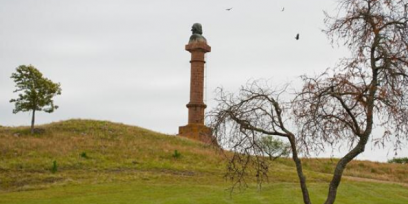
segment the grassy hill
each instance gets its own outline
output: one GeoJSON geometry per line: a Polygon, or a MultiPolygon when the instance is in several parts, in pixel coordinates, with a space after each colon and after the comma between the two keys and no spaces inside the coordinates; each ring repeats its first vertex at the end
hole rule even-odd
{"type": "MultiPolygon", "coordinates": [[[[225,161],[223,156],[213,148],[198,142],[175,136],[165,135],[141,128],[104,121],[82,120],[71,120],[40,126],[38,133],[31,135],[28,127],[0,127],[0,203],[174,203],[265,203],[273,201],[273,203],[302,203],[293,162],[289,159],[279,159],[271,163],[269,183],[265,184],[260,192],[257,189],[254,181],[249,180],[250,188],[244,192],[235,192],[231,198],[228,188],[232,185],[222,177],[225,171],[225,161]]],[[[408,203],[408,169],[406,165],[380,163],[364,161],[353,161],[348,167],[345,173],[346,177],[340,187],[338,203],[408,203]]],[[[303,159],[312,199],[318,203],[322,203],[326,195],[328,183],[336,161],[331,159],[303,159]]]]}

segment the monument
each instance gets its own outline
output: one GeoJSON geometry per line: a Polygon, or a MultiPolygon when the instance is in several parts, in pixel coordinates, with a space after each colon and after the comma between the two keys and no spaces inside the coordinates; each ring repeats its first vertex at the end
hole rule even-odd
{"type": "Polygon", "coordinates": [[[190,90],[190,102],[186,105],[188,109],[188,125],[179,127],[179,135],[192,139],[197,140],[210,144],[215,142],[212,136],[212,132],[210,128],[204,125],[204,111],[206,107],[203,100],[204,92],[204,67],[205,61],[204,57],[206,53],[211,51],[211,47],[207,44],[207,40],[202,36],[202,27],[200,23],[195,23],[192,27],[192,34],[188,43],[184,48],[191,53],[191,62],[190,60],[191,67],[190,90]]]}

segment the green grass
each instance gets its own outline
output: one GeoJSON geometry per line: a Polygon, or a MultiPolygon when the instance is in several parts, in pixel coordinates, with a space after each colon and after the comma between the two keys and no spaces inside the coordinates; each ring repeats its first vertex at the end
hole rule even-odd
{"type": "MultiPolygon", "coordinates": [[[[162,134],[141,128],[103,121],[83,120],[69,120],[41,126],[38,134],[31,135],[28,127],[0,127],[0,203],[99,203],[298,203],[302,203],[294,165],[290,159],[280,159],[270,163],[269,183],[264,184],[261,191],[257,191],[254,175],[249,178],[250,188],[242,192],[235,192],[231,197],[228,189],[232,184],[224,180],[223,176],[226,167],[224,157],[210,146],[183,138],[162,134]],[[56,160],[57,168],[53,165],[56,160]]],[[[349,178],[345,178],[340,186],[337,203],[408,203],[408,188],[394,184],[354,182],[349,178]]],[[[345,175],[394,182],[408,183],[408,169],[403,164],[390,164],[362,161],[353,161],[347,168],[345,175]]],[[[304,159],[303,161],[312,199],[317,203],[322,203],[327,193],[327,188],[336,160],[326,159],[304,159]]]]}
{"type": "MultiPolygon", "coordinates": [[[[193,203],[200,204],[210,204],[214,203],[221,204],[242,204],[246,203],[257,204],[269,203],[280,204],[303,204],[298,185],[294,183],[276,183],[265,185],[260,192],[253,186],[242,192],[236,192],[231,195],[227,189],[228,185],[197,184],[188,179],[173,183],[159,182],[121,182],[106,184],[95,184],[63,186],[42,190],[18,192],[6,193],[0,193],[0,203],[27,204],[89,204],[93,203],[102,204],[108,204],[112,203],[123,204],[189,204],[193,203]]],[[[387,184],[374,185],[370,183],[346,183],[341,185],[336,203],[345,204],[365,203],[374,204],[404,204],[408,203],[408,190],[399,186],[387,184]]],[[[324,203],[327,186],[320,183],[312,183],[310,187],[312,201],[315,203],[324,203]]]]}

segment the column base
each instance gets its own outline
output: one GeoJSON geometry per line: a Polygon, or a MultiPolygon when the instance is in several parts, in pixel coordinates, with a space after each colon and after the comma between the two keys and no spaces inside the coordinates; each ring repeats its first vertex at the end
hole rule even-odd
{"type": "Polygon", "coordinates": [[[180,126],[179,129],[179,136],[187,137],[187,138],[203,142],[207,144],[217,144],[216,138],[212,136],[212,129],[202,124],[197,123],[193,123],[185,126],[180,126]]]}

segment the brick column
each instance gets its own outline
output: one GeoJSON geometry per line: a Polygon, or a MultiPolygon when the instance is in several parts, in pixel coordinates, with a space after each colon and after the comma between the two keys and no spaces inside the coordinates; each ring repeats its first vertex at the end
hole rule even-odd
{"type": "Polygon", "coordinates": [[[196,123],[204,125],[204,110],[206,107],[203,100],[204,92],[204,66],[205,62],[204,57],[205,53],[211,51],[211,48],[204,42],[197,42],[186,45],[185,49],[191,53],[191,67],[190,90],[190,101],[187,105],[188,111],[188,124],[196,123]]]}
{"type": "Polygon", "coordinates": [[[188,44],[184,48],[191,53],[191,62],[190,93],[190,101],[187,105],[188,111],[188,125],[179,127],[179,135],[208,143],[212,143],[211,129],[204,125],[204,111],[206,107],[203,100],[204,92],[204,66],[205,62],[204,58],[206,53],[211,51],[211,47],[205,42],[201,41],[200,42],[196,41],[188,44]]]}

